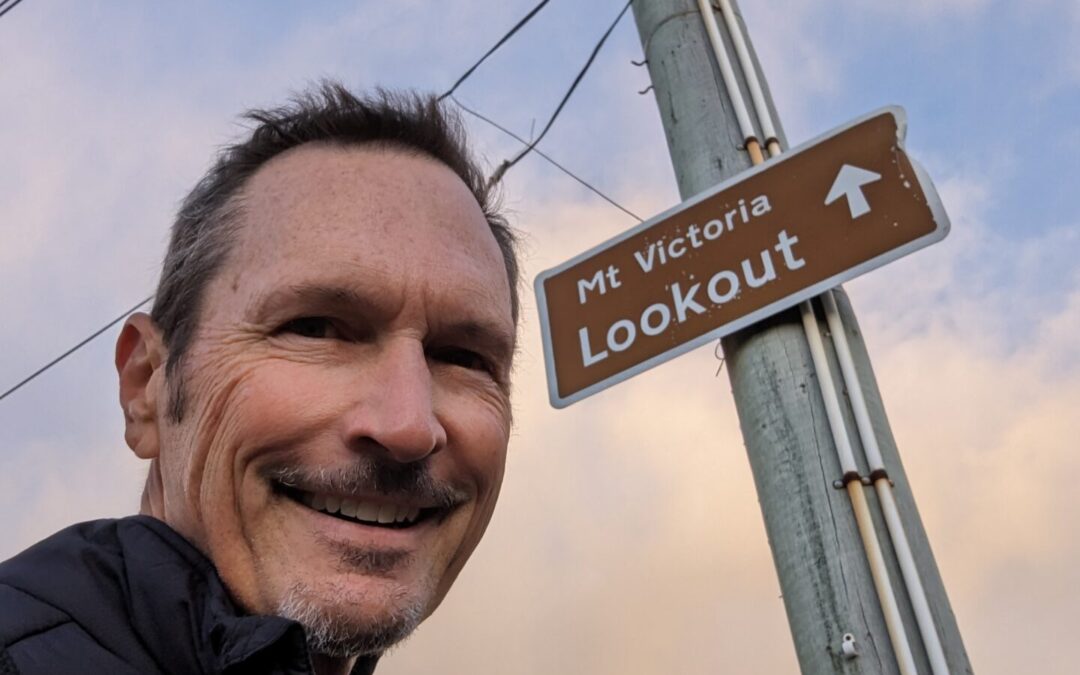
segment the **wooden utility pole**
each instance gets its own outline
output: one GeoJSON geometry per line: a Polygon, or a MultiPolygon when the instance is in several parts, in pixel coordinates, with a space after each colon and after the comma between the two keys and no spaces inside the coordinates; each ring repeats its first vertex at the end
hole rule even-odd
{"type": "MultiPolygon", "coordinates": [[[[792,309],[723,340],[727,368],[800,666],[805,675],[842,674],[874,675],[899,673],[847,492],[833,486],[842,474],[799,311],[792,309]],[[854,636],[857,656],[845,655],[841,646],[846,633],[854,636]]],[[[634,0],[633,9],[682,198],[688,198],[750,167],[750,161],[695,0],[634,0]]],[[[864,342],[848,299],[840,290],[836,296],[886,468],[895,486],[896,500],[947,659],[949,672],[959,675],[972,671],[889,427],[864,342]]],[[[931,670],[874,491],[868,487],[864,489],[873,509],[876,527],[919,673],[929,674],[931,670]]],[[[835,388],[847,395],[823,321],[818,321],[828,349],[835,388]]],[[[860,442],[848,405],[843,411],[853,444],[860,442]]],[[[719,21],[731,62],[738,62],[723,20],[719,21]]],[[[744,99],[750,99],[742,72],[737,73],[744,99]]],[[[788,145],[777,123],[780,146],[788,145]]],[[[767,106],[773,105],[765,83],[767,106]]]]}

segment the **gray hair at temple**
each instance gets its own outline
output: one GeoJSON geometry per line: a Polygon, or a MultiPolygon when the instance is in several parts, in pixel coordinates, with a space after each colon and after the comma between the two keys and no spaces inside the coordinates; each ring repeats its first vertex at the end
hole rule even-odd
{"type": "Polygon", "coordinates": [[[256,124],[247,139],[222,149],[212,167],[182,202],[175,221],[150,316],[161,330],[169,354],[166,371],[170,386],[169,416],[178,423],[184,415],[183,359],[197,330],[204,291],[230,253],[243,209],[242,190],[251,176],[270,159],[303,143],[316,142],[347,146],[376,145],[429,156],[452,169],[470,189],[484,214],[501,250],[510,286],[513,319],[516,325],[519,313],[519,267],[516,251],[516,238],[499,208],[495,195],[467,147],[461,119],[431,96],[380,90],[369,96],[356,96],[336,82],[323,81],[318,87],[294,97],[285,107],[249,111],[242,116],[256,124]]]}

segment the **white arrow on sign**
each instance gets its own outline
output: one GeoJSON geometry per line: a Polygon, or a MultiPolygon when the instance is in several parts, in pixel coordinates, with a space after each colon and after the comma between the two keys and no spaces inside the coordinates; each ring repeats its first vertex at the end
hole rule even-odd
{"type": "Polygon", "coordinates": [[[877,173],[847,164],[843,164],[825,200],[825,205],[831,204],[842,196],[847,196],[851,218],[855,219],[867,213],[871,210],[861,188],[865,185],[881,179],[881,175],[877,173]]]}

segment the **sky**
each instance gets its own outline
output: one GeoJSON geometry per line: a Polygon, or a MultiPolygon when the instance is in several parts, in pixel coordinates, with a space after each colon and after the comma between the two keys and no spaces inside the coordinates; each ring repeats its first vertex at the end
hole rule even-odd
{"type": "MultiPolygon", "coordinates": [[[[789,140],[795,145],[885,104],[903,105],[909,117],[907,148],[934,179],[953,224],[946,241],[848,283],[898,445],[974,669],[980,674],[1073,673],[1080,593],[1080,496],[1067,485],[1080,471],[1080,264],[1080,206],[1075,197],[1080,158],[1080,5],[1074,0],[915,0],[911,2],[748,0],[743,10],[789,140]]],[[[548,405],[532,277],[627,228],[636,222],[533,154],[505,178],[505,203],[524,240],[525,293],[514,399],[516,421],[501,500],[487,536],[440,610],[380,666],[380,673],[442,672],[501,673],[784,673],[798,670],[729,385],[708,345],[562,411],[548,405]]],[[[242,134],[238,112],[274,104],[324,76],[360,89],[382,86],[442,91],[533,5],[532,0],[171,3],[26,0],[0,20],[0,390],[4,390],[152,292],[174,210],[219,147],[242,134]]],[[[112,359],[116,328],[0,404],[0,560],[68,524],[135,512],[146,469],[124,445],[112,359]]],[[[659,117],[646,70],[632,64],[643,52],[628,12],[540,148],[637,214],[649,217],[679,202],[659,117]]],[[[538,131],[623,1],[554,1],[458,90],[460,98],[524,137],[538,131]]],[[[519,149],[516,142],[478,121],[468,120],[473,143],[490,168],[519,149]]]]}

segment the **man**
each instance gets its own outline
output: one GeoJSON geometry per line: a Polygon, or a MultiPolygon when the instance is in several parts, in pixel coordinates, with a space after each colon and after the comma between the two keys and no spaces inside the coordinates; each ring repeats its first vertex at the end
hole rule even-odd
{"type": "Polygon", "coordinates": [[[401,640],[438,606],[486,529],[500,488],[510,425],[509,381],[517,315],[517,267],[510,230],[494,209],[483,178],[465,150],[459,124],[430,99],[384,94],[361,100],[333,83],[281,109],[248,113],[257,126],[245,141],[226,149],[180,207],[151,314],[130,316],[117,340],[116,357],[126,442],[150,467],[139,516],[74,525],[0,565],[0,673],[371,673],[381,652],[401,640]]]}

